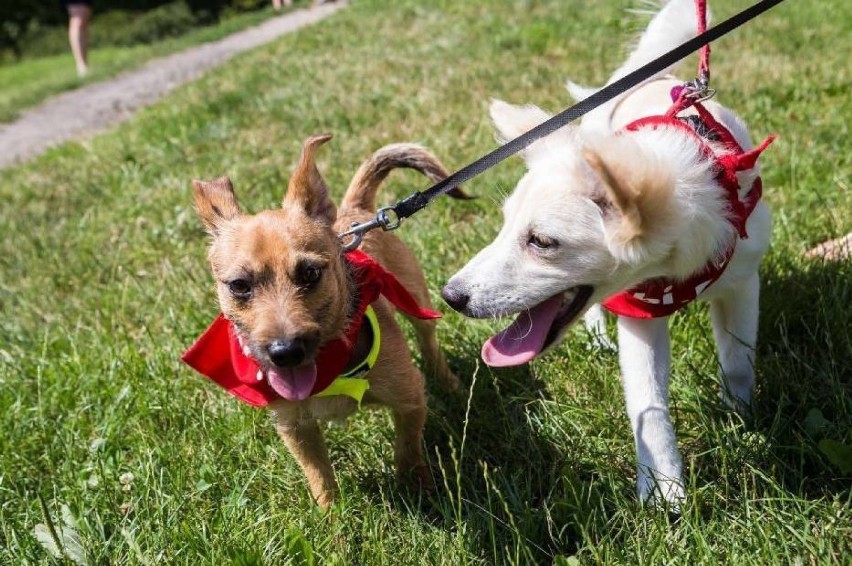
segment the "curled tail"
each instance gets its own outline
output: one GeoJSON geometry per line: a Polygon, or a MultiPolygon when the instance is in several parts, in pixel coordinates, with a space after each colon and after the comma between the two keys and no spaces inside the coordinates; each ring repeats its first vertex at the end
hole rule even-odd
{"type": "MultiPolygon", "coordinates": [[[[697,35],[697,15],[694,0],[670,0],[650,21],[627,59],[609,78],[607,85],[612,83],[632,72],[697,35]]],[[[609,130],[609,121],[613,108],[632,91],[628,91],[601,105],[583,118],[583,125],[589,128],[609,130]]],[[[577,101],[583,100],[600,89],[580,85],[569,80],[565,83],[569,94],[577,101]]],[[[679,63],[675,64],[648,78],[648,81],[673,73],[679,63]]],[[[708,23],[711,16],[708,9],[708,23]]]]}
{"type": "MultiPolygon", "coordinates": [[[[694,0],[670,0],[651,20],[627,60],[613,73],[607,84],[615,81],[646,64],[697,35],[697,14],[694,0]]],[[[678,65],[677,63],[651,77],[656,78],[672,73],[678,65]]],[[[710,15],[708,10],[708,23],[710,20],[710,15]]]]}
{"type": "MultiPolygon", "coordinates": [[[[376,195],[381,184],[392,170],[399,168],[410,168],[418,171],[435,183],[449,176],[448,172],[439,159],[422,146],[410,143],[395,143],[380,148],[361,165],[353,177],[341,203],[341,208],[359,208],[373,211],[376,207],[376,195]]],[[[451,197],[459,199],[473,199],[458,187],[446,193],[451,197]]]]}

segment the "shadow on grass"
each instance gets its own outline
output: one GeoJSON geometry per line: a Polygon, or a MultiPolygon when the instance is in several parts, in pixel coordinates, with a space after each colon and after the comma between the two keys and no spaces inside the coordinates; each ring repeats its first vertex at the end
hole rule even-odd
{"type": "MultiPolygon", "coordinates": [[[[543,431],[554,424],[549,410],[564,411],[528,367],[494,372],[478,363],[478,345],[466,339],[455,344],[450,366],[470,386],[475,375],[469,404],[468,391],[453,397],[429,381],[430,409],[425,441],[437,488],[431,495],[412,489],[382,490],[385,500],[400,511],[448,533],[465,533],[459,539],[471,556],[485,556],[490,562],[550,563],[559,555],[572,555],[592,541],[607,540],[615,544],[630,539],[637,524],[669,524],[665,514],[639,510],[633,492],[634,475],[605,454],[581,454],[553,443],[543,431]]],[[[764,267],[757,385],[752,416],[746,423],[727,410],[715,394],[717,383],[712,370],[706,373],[707,389],[684,417],[683,427],[692,429],[693,437],[683,433],[680,444],[689,467],[694,469],[687,523],[694,529],[739,515],[748,501],[772,500],[795,507],[802,500],[830,499],[848,490],[848,482],[819,449],[818,442],[825,438],[848,443],[850,417],[849,370],[852,365],[847,307],[852,301],[850,264],[796,263],[771,257],[764,267]]],[[[388,477],[361,485],[387,485],[388,477]]],[[[632,464],[633,452],[623,457],[632,464]]]]}
{"type": "Polygon", "coordinates": [[[840,479],[841,474],[819,450],[817,443],[825,437],[848,443],[852,418],[852,398],[849,394],[852,386],[852,339],[850,335],[852,316],[849,309],[852,302],[852,261],[830,263],[819,260],[797,263],[786,257],[776,257],[765,266],[762,291],[757,393],[755,400],[755,426],[765,432],[771,444],[770,454],[777,469],[775,476],[781,484],[795,493],[812,498],[849,489],[849,483],[840,479]]]}
{"type": "MultiPolygon", "coordinates": [[[[852,262],[804,262],[797,257],[774,255],[763,266],[760,331],[756,389],[752,415],[745,425],[713,395],[698,425],[707,431],[706,450],[693,451],[699,490],[706,481],[710,491],[696,495],[697,510],[706,520],[732,506],[739,509],[745,499],[774,498],[808,500],[832,499],[849,491],[849,479],[819,446],[826,439],[850,445],[852,341],[849,330],[852,326],[852,262]]],[[[613,498],[612,485],[602,484],[598,465],[570,459],[570,454],[541,437],[534,422],[549,394],[526,368],[496,373],[480,367],[468,418],[464,455],[459,466],[448,466],[460,445],[468,399],[449,399],[437,392],[429,425],[428,446],[442,457],[444,476],[450,484],[421,506],[423,513],[446,528],[476,528],[479,548],[490,548],[495,559],[514,547],[522,560],[547,561],[560,554],[574,554],[584,541],[605,535],[618,505],[632,502],[632,473],[624,477],[624,498],[613,498]],[[460,477],[461,486],[451,483],[460,477]]],[[[452,361],[459,375],[473,375],[478,352],[467,352],[452,361]]]]}
{"type": "MultiPolygon", "coordinates": [[[[850,371],[852,364],[852,343],[849,330],[852,326],[849,307],[852,302],[852,262],[827,263],[820,261],[803,262],[797,258],[774,256],[765,263],[762,272],[761,307],[757,359],[757,375],[752,415],[744,423],[716,400],[701,420],[706,422],[707,436],[699,440],[700,448],[690,451],[702,454],[694,460],[702,483],[713,482],[715,490],[725,483],[726,499],[736,506],[743,497],[755,497],[754,490],[776,497],[816,500],[848,492],[849,480],[818,446],[821,440],[828,439],[848,445],[851,441],[852,405],[850,371]]],[[[722,501],[714,497],[714,505],[722,501]]]]}
{"type": "MultiPolygon", "coordinates": [[[[394,507],[417,516],[431,526],[451,532],[465,532],[464,542],[471,556],[487,555],[496,562],[548,563],[556,556],[574,554],[582,543],[581,525],[589,526],[591,516],[598,527],[604,528],[612,494],[599,483],[600,470],[591,464],[577,463],[563,447],[556,446],[539,432],[544,415],[542,406],[551,400],[544,383],[531,375],[528,367],[494,372],[479,362],[479,351],[460,352],[460,346],[474,350],[474,343],[458,344],[449,364],[468,388],[457,394],[446,393],[437,383],[428,381],[430,414],[426,425],[425,444],[436,487],[431,493],[403,487],[398,493],[384,493],[394,507]]],[[[382,478],[361,483],[381,491],[382,478]]]]}

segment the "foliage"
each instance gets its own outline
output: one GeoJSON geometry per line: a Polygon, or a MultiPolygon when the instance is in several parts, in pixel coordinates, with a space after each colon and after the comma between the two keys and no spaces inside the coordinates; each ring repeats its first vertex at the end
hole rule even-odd
{"type": "Polygon", "coordinates": [[[21,42],[33,27],[37,27],[41,23],[56,23],[53,13],[49,10],[48,6],[55,8],[54,4],[50,2],[39,2],[28,0],[4,0],[0,5],[0,55],[5,51],[10,51],[17,57],[21,57],[21,42]]]}
{"type": "Polygon", "coordinates": [[[111,26],[106,22],[101,21],[97,22],[102,26],[104,36],[102,40],[104,45],[122,45],[127,46],[151,43],[183,34],[197,25],[198,21],[186,2],[180,1],[164,5],[143,13],[137,17],[133,17],[127,25],[123,26],[119,25],[111,26]]]}

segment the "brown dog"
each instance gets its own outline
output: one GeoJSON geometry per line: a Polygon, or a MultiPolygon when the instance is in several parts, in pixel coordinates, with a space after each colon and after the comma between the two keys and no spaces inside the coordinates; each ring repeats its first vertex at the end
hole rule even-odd
{"type": "MultiPolygon", "coordinates": [[[[379,329],[355,319],[360,292],[353,269],[337,235],[355,222],[372,219],[378,187],[393,168],[414,168],[436,182],[448,175],[440,161],[422,147],[411,144],[396,144],[380,149],[358,169],[337,212],[314,160],[315,150],[332,136],[327,135],[308,138],[280,209],[263,211],[253,216],[241,212],[229,178],[193,183],[197,211],[212,239],[209,256],[222,311],[245,354],[256,363],[258,384],[275,397],[267,403],[276,418],[277,431],[306,474],[313,496],[321,507],[328,507],[338,490],[318,420],[342,419],[356,411],[359,402],[345,394],[322,395],[316,392],[318,356],[346,342],[347,331],[358,328],[349,341],[354,347],[343,369],[349,370],[367,356],[374,334],[381,334],[381,347],[367,376],[363,402],[383,404],[392,410],[396,430],[395,459],[398,474],[411,474],[423,484],[431,481],[420,449],[426,411],[423,377],[412,362],[411,353],[394,316],[395,308],[383,295],[371,304],[379,329]]],[[[411,252],[395,235],[377,230],[367,235],[361,248],[401,282],[419,306],[432,308],[423,274],[411,252]]],[[[458,388],[458,381],[448,368],[435,337],[435,321],[410,317],[427,372],[439,378],[448,389],[458,388]]],[[[466,198],[459,190],[451,196],[466,198]]]]}

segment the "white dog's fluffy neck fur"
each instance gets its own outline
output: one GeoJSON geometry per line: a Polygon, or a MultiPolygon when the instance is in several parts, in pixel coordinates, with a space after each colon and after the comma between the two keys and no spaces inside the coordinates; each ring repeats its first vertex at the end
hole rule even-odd
{"type": "Polygon", "coordinates": [[[629,286],[651,278],[663,277],[674,280],[682,280],[704,268],[708,260],[719,258],[728,249],[736,235],[732,225],[726,219],[726,203],[724,194],[715,183],[715,174],[708,159],[704,157],[695,139],[685,132],[671,128],[643,129],[598,141],[589,141],[587,146],[597,153],[607,155],[610,162],[636,178],[649,180],[640,195],[640,233],[625,234],[625,225],[608,221],[604,233],[607,246],[618,262],[638,268],[629,286]]]}

